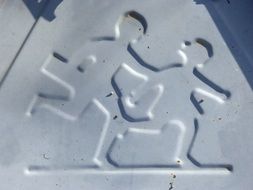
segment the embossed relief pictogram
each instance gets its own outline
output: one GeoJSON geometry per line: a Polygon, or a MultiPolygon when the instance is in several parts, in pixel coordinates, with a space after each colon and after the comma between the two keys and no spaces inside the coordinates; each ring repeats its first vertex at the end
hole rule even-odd
{"type": "MultiPolygon", "coordinates": [[[[39,91],[34,97],[27,111],[27,115],[39,114],[42,109],[74,124],[69,131],[77,136],[79,132],[90,137],[80,141],[84,144],[76,144],[72,146],[82,146],[86,159],[78,165],[79,169],[90,171],[90,169],[108,171],[124,171],[132,168],[142,171],[149,171],[191,170],[196,171],[200,170],[227,172],[231,172],[233,168],[231,164],[221,163],[203,164],[191,155],[195,140],[198,136],[199,120],[203,115],[208,114],[202,105],[207,101],[211,101],[220,106],[224,105],[230,98],[231,92],[215,83],[202,72],[207,64],[212,64],[213,50],[212,44],[206,40],[199,37],[181,42],[177,51],[177,61],[168,60],[166,65],[157,65],[140,56],[134,46],[146,35],[148,28],[148,23],[142,15],[134,11],[129,11],[121,16],[115,26],[115,36],[93,37],[86,48],[82,48],[72,57],[68,59],[58,53],[54,53],[47,58],[40,71],[42,75],[53,82],[55,86],[54,90],[39,91]],[[122,118],[127,122],[135,124],[135,127],[130,127],[119,130],[112,127],[112,114],[110,108],[103,104],[98,92],[105,91],[105,86],[111,86],[115,93],[116,98],[114,104],[119,110],[122,118]],[[140,123],[147,123],[156,119],[155,111],[162,98],[166,99],[166,106],[175,106],[175,113],[169,113],[164,124],[153,129],[138,127],[140,123]],[[174,85],[171,93],[175,93],[175,96],[183,90],[185,94],[176,98],[179,99],[183,97],[182,102],[186,102],[196,110],[191,118],[185,119],[181,112],[187,111],[184,104],[169,98],[165,97],[165,90],[170,91],[169,86],[176,82],[181,85],[174,85]],[[115,55],[108,55],[102,52],[108,49],[115,55]],[[109,135],[110,131],[114,131],[114,135],[109,135]],[[84,126],[80,128],[76,123],[84,126]]],[[[30,170],[38,171],[59,169],[59,166],[31,166],[30,170]]],[[[78,138],[82,138],[82,134],[78,138]]]]}

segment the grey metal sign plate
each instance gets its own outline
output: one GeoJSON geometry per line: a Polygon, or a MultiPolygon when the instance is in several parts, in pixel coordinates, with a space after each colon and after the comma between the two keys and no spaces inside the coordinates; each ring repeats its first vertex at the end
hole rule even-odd
{"type": "MultiPolygon", "coordinates": [[[[151,189],[160,190],[183,189],[226,189],[235,190],[252,188],[252,145],[252,112],[253,104],[252,89],[245,76],[212,18],[205,5],[190,0],[128,1],[92,1],[70,0],[60,3],[54,13],[56,17],[50,21],[42,15],[1,87],[0,92],[0,148],[1,152],[0,161],[1,189],[80,189],[151,189]]],[[[250,65],[247,72],[252,72],[250,65]]]]}

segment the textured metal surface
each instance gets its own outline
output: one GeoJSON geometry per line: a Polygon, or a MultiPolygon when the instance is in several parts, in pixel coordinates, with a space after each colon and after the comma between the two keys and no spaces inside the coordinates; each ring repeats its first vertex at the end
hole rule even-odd
{"type": "Polygon", "coordinates": [[[33,17],[29,12],[27,8],[24,3],[25,2],[30,5],[33,0],[24,0],[24,1],[14,0],[10,1],[6,0],[0,0],[0,37],[1,35],[0,42],[0,61],[1,65],[0,72],[0,79],[4,78],[5,74],[9,69],[14,62],[22,47],[29,36],[33,29],[36,24],[37,19],[45,5],[45,1],[40,3],[36,6],[33,6],[33,17]]]}
{"type": "MultiPolygon", "coordinates": [[[[252,189],[252,133],[252,113],[253,103],[251,80],[248,76],[253,70],[249,63],[251,59],[244,41],[234,37],[234,29],[226,38],[209,10],[216,10],[219,17],[219,2],[207,3],[181,0],[151,1],[93,1],[69,0],[60,3],[54,13],[54,20],[46,19],[51,5],[46,9],[20,53],[0,89],[0,148],[1,152],[0,161],[1,189],[130,189],[184,189],[252,189]],[[245,54],[235,56],[228,45],[234,41],[242,47],[245,54]]],[[[230,22],[224,22],[224,26],[229,26],[230,22]]],[[[225,12],[221,18],[226,18],[225,12]]]]}

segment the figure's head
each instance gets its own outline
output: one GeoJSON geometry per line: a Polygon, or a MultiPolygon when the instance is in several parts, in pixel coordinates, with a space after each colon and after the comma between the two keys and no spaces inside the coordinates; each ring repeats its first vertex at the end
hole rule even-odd
{"type": "Polygon", "coordinates": [[[213,50],[212,45],[206,40],[201,38],[197,38],[193,41],[185,41],[182,45],[182,50],[183,54],[187,57],[187,60],[192,64],[188,65],[191,66],[201,68],[205,65],[210,58],[213,57],[213,50]]]}
{"type": "Polygon", "coordinates": [[[146,20],[142,15],[135,11],[129,11],[127,12],[121,16],[116,24],[115,29],[116,34],[116,38],[119,38],[129,42],[133,42],[137,41],[140,37],[146,33],[147,29],[147,24],[146,20]]]}

